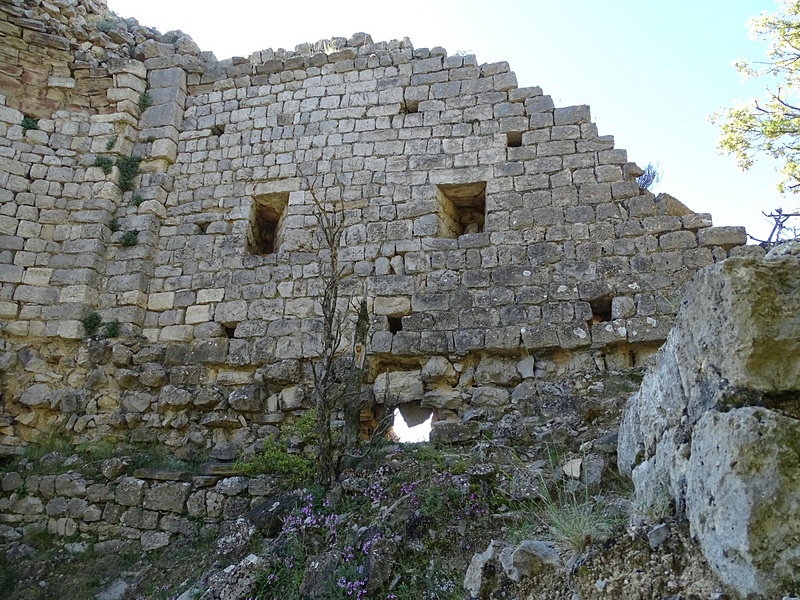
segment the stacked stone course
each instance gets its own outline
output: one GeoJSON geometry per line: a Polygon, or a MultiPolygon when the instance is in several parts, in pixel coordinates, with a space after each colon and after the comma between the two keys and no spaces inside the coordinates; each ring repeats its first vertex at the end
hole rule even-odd
{"type": "Polygon", "coordinates": [[[139,541],[143,550],[150,551],[167,545],[178,537],[197,537],[206,529],[217,531],[221,523],[235,520],[276,492],[275,482],[266,476],[246,477],[192,476],[186,473],[150,469],[137,472],[132,476],[112,474],[108,477],[88,478],[75,471],[54,475],[36,475],[14,472],[7,473],[1,478],[2,490],[0,497],[0,538],[12,541],[36,530],[45,529],[58,537],[107,540],[116,539],[139,541]]]}
{"type": "Polygon", "coordinates": [[[474,56],[448,56],[444,48],[414,49],[408,40],[376,44],[365,34],[218,62],[178,31],[162,35],[112,14],[100,2],[17,0],[0,8],[1,74],[28,68],[24,55],[6,49],[56,44],[30,32],[62,37],[65,50],[46,68],[75,80],[74,92],[52,101],[51,89],[35,78],[25,87],[5,86],[0,101],[0,313],[3,333],[0,368],[6,372],[0,442],[8,451],[54,427],[65,427],[80,440],[106,435],[215,449],[219,457],[252,445],[289,414],[308,405],[310,365],[322,348],[320,308],[326,249],[320,242],[314,195],[344,218],[343,240],[337,250],[345,295],[366,295],[371,315],[366,396],[380,376],[398,403],[421,402],[443,423],[490,422],[510,411],[523,411],[538,381],[583,370],[627,368],[655,350],[668,333],[686,281],[697,269],[733,254],[750,254],[743,228],[712,227],[710,214],[694,213],[672,197],[640,191],[635,179],[641,170],[592,123],[588,106],[557,107],[538,87],[520,87],[506,62],[479,65],[474,56]],[[142,158],[134,190],[121,189],[118,168],[107,175],[94,163],[97,156],[142,158]],[[81,320],[92,311],[121,325],[120,341],[87,341],[81,320]],[[104,85],[78,86],[84,67],[104,85]],[[24,116],[39,117],[38,129],[22,130],[24,116]],[[119,244],[128,231],[138,231],[136,246],[119,244]],[[140,112],[139,95],[146,92],[153,104],[140,112]],[[113,217],[121,231],[108,228],[113,217]]]}

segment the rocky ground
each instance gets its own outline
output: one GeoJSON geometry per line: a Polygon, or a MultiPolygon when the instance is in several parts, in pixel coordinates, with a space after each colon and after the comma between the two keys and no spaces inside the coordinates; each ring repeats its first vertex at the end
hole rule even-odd
{"type": "Polygon", "coordinates": [[[244,518],[221,527],[199,527],[197,536],[148,553],[128,541],[73,538],[66,542],[42,531],[3,545],[0,598],[192,599],[295,598],[455,599],[722,598],[727,597],[689,537],[687,524],[675,521],[668,502],[643,514],[630,503],[630,484],[615,472],[615,427],[626,396],[638,383],[637,372],[583,377],[539,390],[537,408],[507,417],[478,441],[460,446],[386,443],[351,465],[329,491],[310,485],[288,486],[244,518]]]}

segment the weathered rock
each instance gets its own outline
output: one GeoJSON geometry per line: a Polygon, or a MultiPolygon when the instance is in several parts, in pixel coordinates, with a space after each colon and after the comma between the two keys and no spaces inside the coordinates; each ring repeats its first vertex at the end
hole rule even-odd
{"type": "Polygon", "coordinates": [[[141,541],[142,550],[148,552],[169,545],[170,539],[170,533],[163,531],[147,531],[142,534],[141,541]]]}
{"type": "Polygon", "coordinates": [[[215,549],[218,555],[226,557],[230,557],[240,555],[247,547],[257,528],[248,520],[244,518],[238,518],[233,521],[228,521],[224,523],[220,535],[215,543],[215,549]]]}
{"type": "Polygon", "coordinates": [[[551,571],[562,566],[558,551],[551,542],[524,540],[515,547],[508,547],[498,556],[505,575],[513,581],[518,582],[527,577],[546,571],[551,571]]]}
{"type": "Polygon", "coordinates": [[[150,510],[159,510],[177,513],[183,512],[187,498],[191,490],[191,484],[187,483],[164,483],[152,485],[149,490],[145,493],[143,504],[144,508],[150,510]]]}
{"type": "Polygon", "coordinates": [[[686,473],[686,511],[691,528],[711,566],[725,583],[731,585],[741,593],[777,597],[795,590],[800,582],[800,444],[800,424],[797,420],[760,407],[742,407],[726,413],[710,411],[693,428],[690,460],[686,473]]]}
{"type": "Polygon", "coordinates": [[[498,384],[510,387],[517,384],[520,379],[520,375],[517,369],[517,361],[501,358],[488,358],[481,361],[476,369],[474,376],[474,380],[476,384],[481,385],[498,384]]]}
{"type": "Polygon", "coordinates": [[[123,579],[118,579],[96,596],[96,600],[120,600],[124,597],[129,585],[123,579]]]}
{"type": "Polygon", "coordinates": [[[115,500],[117,503],[125,506],[135,506],[140,505],[143,497],[144,490],[146,485],[144,481],[131,477],[127,477],[119,481],[116,489],[115,500]]]}
{"type": "Polygon", "coordinates": [[[797,583],[800,520],[797,501],[800,478],[796,468],[800,451],[794,442],[800,435],[800,425],[797,392],[800,387],[800,258],[789,254],[769,259],[733,258],[705,269],[692,280],[672,331],[638,390],[628,401],[619,433],[618,464],[621,471],[632,476],[639,506],[657,506],[668,493],[681,513],[685,513],[709,563],[722,580],[742,594],[777,595],[790,592],[797,583]]]}
{"type": "Polygon", "coordinates": [[[263,558],[250,554],[234,565],[212,575],[209,579],[206,590],[198,600],[215,600],[220,599],[231,600],[250,597],[253,593],[257,576],[263,569],[265,562],[263,558]]]}
{"type": "Polygon", "coordinates": [[[428,359],[421,371],[421,378],[424,383],[445,383],[451,385],[455,384],[458,379],[458,374],[451,363],[447,358],[440,356],[433,356],[428,359]]]}
{"type": "Polygon", "coordinates": [[[464,403],[461,392],[447,387],[436,387],[424,393],[420,406],[440,409],[444,408],[454,410],[460,409],[464,403]]]}
{"type": "Polygon", "coordinates": [[[228,398],[228,403],[232,409],[242,412],[261,412],[264,408],[264,389],[253,385],[248,385],[233,391],[228,398]]]}
{"type": "Polygon", "coordinates": [[[70,497],[83,497],[86,493],[86,480],[78,473],[71,472],[57,476],[55,482],[55,488],[58,495],[70,497]]]}
{"type": "Polygon", "coordinates": [[[477,438],[479,433],[479,428],[477,423],[473,422],[464,423],[458,422],[435,422],[430,435],[430,441],[439,444],[449,444],[469,441],[477,438]]]}
{"type": "Polygon", "coordinates": [[[482,600],[486,599],[494,586],[497,573],[496,564],[498,558],[501,551],[501,547],[497,541],[492,540],[487,548],[484,552],[474,554],[467,569],[464,580],[463,585],[470,597],[482,600]]]}
{"type": "Polygon", "coordinates": [[[106,479],[111,480],[115,479],[124,473],[127,466],[127,461],[117,457],[113,457],[105,460],[101,463],[100,471],[106,479]]]}
{"type": "Polygon", "coordinates": [[[412,371],[396,371],[380,373],[375,379],[373,390],[377,402],[391,407],[410,402],[421,401],[424,393],[420,370],[412,371]]]}
{"type": "Polygon", "coordinates": [[[285,492],[281,492],[273,496],[267,498],[246,514],[246,517],[262,531],[266,537],[273,537],[279,533],[283,525],[283,518],[293,510],[300,503],[300,497],[296,494],[285,492]]]}

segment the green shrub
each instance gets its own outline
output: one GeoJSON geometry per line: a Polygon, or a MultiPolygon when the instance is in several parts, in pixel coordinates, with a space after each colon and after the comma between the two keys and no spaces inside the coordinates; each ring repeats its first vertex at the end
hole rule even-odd
{"type": "Polygon", "coordinates": [[[117,218],[113,218],[109,221],[108,225],[109,229],[113,232],[116,232],[120,230],[121,226],[119,221],[117,218]]]}
{"type": "Polygon", "coordinates": [[[125,247],[130,247],[134,246],[138,244],[138,230],[129,230],[124,233],[120,239],[121,245],[125,247]]]}
{"type": "Polygon", "coordinates": [[[102,323],[102,319],[100,315],[96,312],[92,312],[82,319],[82,322],[87,335],[91,336],[95,334],[98,330],[102,323]]]}
{"type": "Polygon", "coordinates": [[[131,200],[131,202],[134,206],[138,206],[144,201],[143,197],[139,194],[134,194],[131,200]]]}
{"type": "Polygon", "coordinates": [[[106,144],[106,149],[107,151],[111,151],[115,146],[118,140],[118,136],[116,135],[111,138],[110,138],[106,144]]]}
{"type": "Polygon", "coordinates": [[[120,324],[117,320],[103,324],[103,336],[106,338],[117,338],[120,333],[120,324]]]}
{"type": "Polygon", "coordinates": [[[20,123],[23,129],[23,134],[30,130],[38,130],[39,128],[38,123],[38,119],[26,116],[25,115],[20,123]]]}
{"type": "Polygon", "coordinates": [[[96,156],[93,166],[100,167],[105,175],[108,175],[112,172],[113,162],[111,158],[102,156],[96,156]]]}
{"type": "Polygon", "coordinates": [[[139,167],[142,159],[141,158],[130,156],[132,157],[120,157],[117,161],[116,165],[120,171],[119,182],[119,187],[124,191],[131,191],[134,187],[134,179],[140,172],[139,167]]]}
{"type": "Polygon", "coordinates": [[[140,93],[137,104],[141,112],[144,112],[148,108],[153,105],[153,98],[147,91],[140,93]]]}
{"type": "Polygon", "coordinates": [[[309,484],[313,480],[315,472],[312,460],[302,455],[290,454],[283,445],[272,439],[267,439],[264,444],[262,451],[240,459],[233,465],[245,475],[270,474],[281,475],[290,485],[298,487],[309,484]]]}

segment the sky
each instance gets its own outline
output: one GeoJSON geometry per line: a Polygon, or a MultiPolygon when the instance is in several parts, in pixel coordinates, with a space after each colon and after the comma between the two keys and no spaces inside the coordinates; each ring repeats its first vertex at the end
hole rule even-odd
{"type": "Polygon", "coordinates": [[[708,122],[709,115],[742,100],[762,96],[767,82],[756,80],[745,82],[731,65],[736,58],[764,59],[766,44],[748,39],[747,18],[775,8],[771,0],[542,0],[441,0],[390,2],[351,0],[344,2],[249,0],[204,1],[190,0],[107,0],[109,7],[122,17],[132,17],[162,32],[178,29],[190,35],[203,50],[212,50],[218,59],[248,55],[266,48],[294,49],[297,44],[365,31],[377,42],[409,37],[415,48],[442,46],[451,54],[461,51],[476,54],[479,63],[508,61],[521,87],[539,86],[560,106],[588,104],[601,135],[614,135],[616,147],[628,150],[628,159],[642,166],[657,163],[663,177],[653,191],[670,193],[696,212],[711,212],[716,225],[743,225],[756,237],[767,237],[770,225],[760,212],[782,207],[793,210],[800,205],[800,198],[777,194],[778,164],[764,156],[746,173],[739,172],[732,157],[717,154],[718,127],[708,122]]]}

